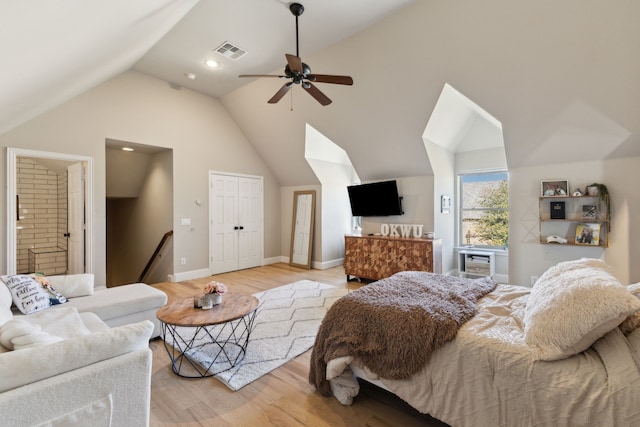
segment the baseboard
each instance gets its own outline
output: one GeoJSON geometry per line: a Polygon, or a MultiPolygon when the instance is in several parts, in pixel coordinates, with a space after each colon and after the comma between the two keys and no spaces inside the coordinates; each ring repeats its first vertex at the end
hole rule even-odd
{"type": "Polygon", "coordinates": [[[315,269],[323,270],[339,266],[342,266],[344,262],[344,258],[341,258],[333,260],[324,262],[312,262],[312,268],[315,269]]]}
{"type": "Polygon", "coordinates": [[[201,269],[195,270],[185,272],[181,272],[173,274],[168,274],[168,281],[173,282],[177,282],[196,279],[209,276],[211,275],[211,271],[208,269],[201,269]]]}
{"type": "Polygon", "coordinates": [[[280,263],[288,263],[290,258],[282,256],[276,256],[278,257],[265,258],[262,265],[266,265],[280,263]]]}
{"type": "MultiPolygon", "coordinates": [[[[344,258],[340,258],[338,259],[324,262],[320,262],[312,261],[311,264],[311,268],[314,269],[323,270],[343,265],[344,258]]],[[[277,261],[273,261],[272,263],[280,262],[282,263],[289,264],[290,258],[285,256],[280,256],[277,261]]],[[[277,258],[273,258],[274,260],[277,258]]]]}

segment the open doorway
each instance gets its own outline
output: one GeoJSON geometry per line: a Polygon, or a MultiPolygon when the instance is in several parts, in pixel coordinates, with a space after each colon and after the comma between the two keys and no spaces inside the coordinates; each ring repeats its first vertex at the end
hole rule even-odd
{"type": "Polygon", "coordinates": [[[93,272],[91,215],[92,187],[92,159],[88,157],[20,149],[8,148],[7,189],[8,198],[7,209],[7,274],[42,272],[49,275],[57,274],[93,272]]]}
{"type": "Polygon", "coordinates": [[[155,283],[167,280],[167,276],[173,273],[173,150],[165,148],[109,139],[106,143],[106,218],[107,222],[106,239],[106,281],[108,287],[138,282],[155,283]]]}

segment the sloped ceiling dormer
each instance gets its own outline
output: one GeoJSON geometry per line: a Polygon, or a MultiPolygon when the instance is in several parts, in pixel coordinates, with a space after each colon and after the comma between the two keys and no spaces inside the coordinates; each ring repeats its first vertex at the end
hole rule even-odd
{"type": "Polygon", "coordinates": [[[0,7],[0,45],[3,58],[0,70],[0,134],[72,98],[128,69],[190,10],[198,0],[157,1],[153,0],[131,1],[123,0],[103,1],[67,0],[66,1],[4,2],[0,7]]]}
{"type": "MultiPolygon", "coordinates": [[[[453,86],[501,123],[509,168],[640,155],[640,28],[636,22],[640,12],[640,2],[618,0],[599,2],[579,0],[518,2],[508,0],[400,1],[365,22],[359,16],[339,13],[342,2],[308,0],[301,24],[302,58],[318,73],[352,75],[354,86],[325,85],[321,88],[335,102],[324,108],[297,87],[275,106],[266,102],[283,83],[277,79],[244,80],[242,86],[217,95],[282,185],[316,184],[317,180],[304,158],[305,126],[309,124],[346,151],[363,181],[433,174],[421,137],[445,84],[453,86]],[[332,38],[325,44],[315,42],[331,24],[329,9],[313,14],[313,8],[329,8],[340,19],[343,38],[332,38]],[[350,32],[345,20],[351,16],[359,23],[350,32]]],[[[144,66],[146,52],[172,54],[173,35],[182,31],[181,23],[194,23],[185,37],[213,49],[225,40],[207,40],[204,26],[214,27],[222,20],[227,28],[247,22],[248,15],[222,12],[199,21],[188,13],[197,1],[86,2],[77,0],[60,3],[43,2],[36,10],[21,1],[2,6],[0,18],[4,59],[0,75],[0,133],[130,68],[144,66]]],[[[250,16],[257,29],[268,28],[293,49],[293,23],[285,1],[245,0],[260,10],[271,7],[275,10],[250,16]],[[269,25],[276,13],[280,21],[269,25]]],[[[239,44],[248,51],[247,58],[271,47],[259,30],[239,44]]],[[[281,67],[265,60],[253,73],[281,73],[281,67]]],[[[284,65],[284,47],[276,46],[273,57],[284,65]]],[[[201,0],[203,6],[224,4],[215,0],[201,0]]],[[[356,6],[366,9],[367,1],[358,1],[356,6]]],[[[143,71],[154,76],[152,68],[143,71]]]]}
{"type": "Polygon", "coordinates": [[[474,101],[502,124],[508,168],[640,155],[640,83],[639,28],[634,19],[640,12],[640,4],[628,2],[603,3],[578,1],[518,3],[505,0],[469,1],[416,2],[344,41],[312,55],[307,60],[320,70],[340,70],[354,77],[354,87],[330,87],[325,91],[335,102],[327,107],[319,107],[301,91],[293,91],[292,99],[274,106],[265,103],[277,84],[269,81],[255,81],[223,97],[223,101],[257,149],[270,164],[294,165],[275,172],[281,181],[288,184],[313,178],[302,163],[304,123],[309,123],[347,151],[363,180],[432,174],[420,137],[435,107],[442,88],[448,83],[474,101]]]}

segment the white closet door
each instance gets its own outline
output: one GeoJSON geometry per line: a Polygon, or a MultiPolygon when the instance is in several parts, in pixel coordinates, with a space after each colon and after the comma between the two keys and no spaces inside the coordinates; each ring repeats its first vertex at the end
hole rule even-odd
{"type": "Polygon", "coordinates": [[[240,227],[239,234],[239,263],[238,268],[242,269],[260,266],[262,262],[262,213],[263,209],[262,194],[262,180],[257,178],[239,177],[239,222],[240,227]]]}
{"type": "Polygon", "coordinates": [[[84,208],[85,204],[84,189],[83,167],[82,163],[77,163],[67,167],[68,175],[68,198],[67,202],[68,212],[67,227],[69,235],[67,242],[67,255],[68,259],[67,272],[71,274],[85,273],[85,215],[84,208]]]}
{"type": "Polygon", "coordinates": [[[215,274],[258,266],[262,265],[263,253],[263,178],[210,173],[211,192],[210,197],[210,267],[211,273],[215,274]]]}
{"type": "Polygon", "coordinates": [[[211,189],[210,202],[210,268],[213,274],[236,270],[238,265],[238,236],[237,223],[238,213],[237,209],[238,205],[238,181],[237,177],[225,175],[211,175],[210,180],[211,189]]]}

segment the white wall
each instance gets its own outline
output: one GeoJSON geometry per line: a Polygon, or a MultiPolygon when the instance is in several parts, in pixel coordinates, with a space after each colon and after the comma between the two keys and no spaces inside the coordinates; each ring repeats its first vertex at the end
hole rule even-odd
{"type": "Polygon", "coordinates": [[[456,177],[454,171],[455,156],[453,152],[429,141],[425,141],[425,146],[428,153],[430,162],[434,171],[433,183],[434,189],[432,210],[435,219],[434,228],[437,237],[442,239],[442,272],[446,274],[452,272],[456,267],[457,263],[454,254],[455,238],[456,216],[456,208],[455,187],[456,177]],[[441,212],[441,195],[449,196],[451,203],[449,213],[445,213],[441,212]]]}
{"type": "Polygon", "coordinates": [[[151,159],[150,153],[134,152],[127,152],[120,149],[111,148],[107,148],[105,161],[107,170],[106,175],[106,197],[137,197],[140,193],[141,188],[146,177],[151,159]]]}
{"type": "Polygon", "coordinates": [[[321,216],[323,236],[322,243],[322,257],[319,261],[322,263],[317,267],[327,268],[343,264],[344,256],[344,235],[352,233],[352,221],[351,210],[346,185],[334,182],[322,185],[322,212],[321,216]]]}
{"type": "Polygon", "coordinates": [[[321,183],[321,201],[316,218],[321,225],[322,234],[318,253],[314,259],[316,268],[322,268],[341,265],[344,257],[344,235],[351,232],[351,212],[347,189],[347,186],[353,184],[353,166],[348,162],[338,162],[319,160],[315,158],[306,158],[321,183]]]}
{"type": "MultiPolygon", "coordinates": [[[[215,170],[264,176],[265,214],[264,228],[265,258],[278,256],[280,252],[280,196],[278,183],[219,101],[185,89],[174,89],[167,83],[136,72],[126,72],[56,108],[0,136],[0,146],[24,148],[89,156],[94,159],[94,246],[96,283],[105,283],[106,236],[105,209],[105,139],[129,141],[173,149],[173,183],[174,273],[208,269],[208,170],[215,170]],[[192,225],[188,228],[180,225],[179,218],[192,218],[192,225]],[[185,266],[176,263],[182,257],[188,258],[185,266]],[[200,208],[193,202],[198,199],[205,202],[200,208]]],[[[0,246],[0,271],[6,271],[6,247],[0,246]]],[[[6,186],[6,160],[2,160],[0,168],[0,185],[6,186]]],[[[6,200],[1,200],[0,213],[6,224],[6,200]]],[[[3,228],[0,232],[0,241],[7,241],[3,228]]]]}
{"type": "Polygon", "coordinates": [[[396,179],[397,182],[399,195],[403,197],[402,204],[404,215],[397,216],[377,217],[363,217],[362,230],[362,234],[379,233],[381,224],[422,224],[424,232],[433,231],[434,225],[433,204],[434,192],[434,180],[433,176],[418,176],[416,177],[405,177],[396,179]]]}
{"type": "Polygon", "coordinates": [[[530,286],[531,276],[539,276],[549,267],[559,262],[584,257],[600,258],[613,267],[614,274],[624,284],[640,281],[640,265],[638,261],[640,253],[640,230],[633,221],[637,221],[640,210],[640,193],[634,189],[634,184],[640,181],[640,157],[633,158],[573,163],[545,166],[510,169],[510,226],[509,259],[510,283],[530,286]],[[571,191],[578,187],[584,190],[584,186],[593,182],[605,183],[610,191],[612,205],[611,232],[609,236],[609,249],[574,246],[547,245],[539,244],[538,201],[541,180],[558,179],[569,179],[571,191]]]}

